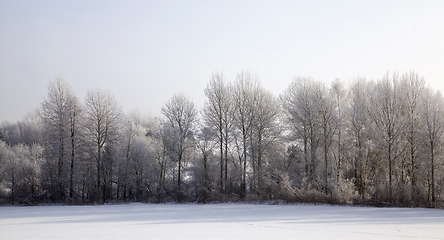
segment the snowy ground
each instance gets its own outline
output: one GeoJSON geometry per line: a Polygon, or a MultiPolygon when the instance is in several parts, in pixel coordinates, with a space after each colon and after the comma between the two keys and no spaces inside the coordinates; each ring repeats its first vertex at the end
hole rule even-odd
{"type": "Polygon", "coordinates": [[[81,206],[0,207],[0,240],[61,239],[190,239],[194,240],[213,239],[243,240],[254,239],[265,239],[269,240],[286,239],[420,239],[444,239],[444,210],[432,209],[417,209],[354,207],[298,205],[263,205],[229,204],[199,205],[191,204],[131,204],[127,205],[81,206]]]}

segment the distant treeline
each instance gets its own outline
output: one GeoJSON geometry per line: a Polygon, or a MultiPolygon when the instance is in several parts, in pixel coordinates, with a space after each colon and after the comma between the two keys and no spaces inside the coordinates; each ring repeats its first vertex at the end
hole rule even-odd
{"type": "Polygon", "coordinates": [[[58,75],[50,82],[47,95],[36,112],[15,123],[5,122],[0,125],[0,199],[5,204],[26,204],[49,203],[84,204],[115,202],[172,202],[284,201],[347,204],[368,204],[382,206],[409,206],[442,207],[444,190],[443,158],[444,102],[440,92],[426,87],[424,79],[414,72],[388,74],[373,82],[358,77],[347,87],[338,79],[329,86],[310,78],[296,77],[281,95],[276,96],[259,84],[258,77],[247,72],[240,72],[233,82],[226,82],[221,73],[213,73],[205,89],[206,103],[199,111],[188,98],[181,94],[174,95],[163,107],[161,117],[144,117],[138,114],[125,114],[111,93],[98,89],[88,91],[86,98],[82,104],[62,75],[58,75]]]}

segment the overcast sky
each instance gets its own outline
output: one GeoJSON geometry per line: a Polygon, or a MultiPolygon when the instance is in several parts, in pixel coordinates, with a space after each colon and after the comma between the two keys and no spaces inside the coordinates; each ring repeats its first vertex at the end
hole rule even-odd
{"type": "Polygon", "coordinates": [[[444,90],[444,1],[204,1],[40,1],[0,1],[0,120],[19,120],[40,105],[47,92],[48,83],[57,73],[64,74],[83,103],[87,90],[98,88],[110,90],[127,113],[135,109],[143,114],[160,115],[160,108],[177,92],[181,92],[193,100],[199,109],[203,104],[205,87],[212,73],[216,71],[223,72],[227,81],[233,81],[239,71],[249,71],[259,77],[263,85],[278,95],[288,86],[293,76],[310,76],[328,84],[337,77],[347,83],[358,75],[371,79],[381,78],[388,70],[402,72],[413,70],[424,76],[428,84],[436,89],[444,90]]]}

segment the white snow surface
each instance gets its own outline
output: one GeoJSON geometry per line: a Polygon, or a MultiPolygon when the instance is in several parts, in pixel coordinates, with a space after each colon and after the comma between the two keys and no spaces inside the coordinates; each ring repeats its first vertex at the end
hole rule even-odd
{"type": "Polygon", "coordinates": [[[286,239],[444,239],[444,210],[436,209],[388,208],[311,205],[270,205],[248,204],[210,204],[206,205],[192,204],[129,204],[125,205],[71,206],[4,207],[0,207],[0,240],[63,239],[170,239],[192,240],[203,239],[225,239],[232,240],[265,239],[269,240],[286,239]]]}

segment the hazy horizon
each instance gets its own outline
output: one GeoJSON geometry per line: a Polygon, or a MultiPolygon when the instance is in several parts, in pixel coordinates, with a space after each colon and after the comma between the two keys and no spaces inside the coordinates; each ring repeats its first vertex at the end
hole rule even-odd
{"type": "Polygon", "coordinates": [[[48,83],[59,73],[65,76],[82,103],[88,90],[98,88],[109,89],[127,113],[135,109],[143,114],[160,115],[160,109],[176,92],[183,92],[200,108],[204,100],[204,90],[213,72],[223,72],[226,81],[233,81],[239,71],[248,71],[258,76],[263,86],[277,95],[289,85],[293,76],[309,76],[328,84],[337,77],[347,83],[357,75],[371,79],[381,78],[387,71],[406,72],[412,70],[425,78],[427,84],[438,90],[444,91],[444,45],[444,16],[442,12],[444,1],[374,1],[368,2],[344,1],[276,2],[236,1],[208,3],[203,1],[179,2],[170,1],[154,2],[137,1],[121,2],[96,1],[92,2],[22,1],[0,2],[0,70],[0,122],[6,120],[17,121],[39,106],[47,94],[48,83]]]}

